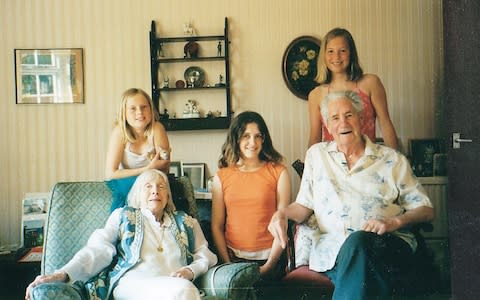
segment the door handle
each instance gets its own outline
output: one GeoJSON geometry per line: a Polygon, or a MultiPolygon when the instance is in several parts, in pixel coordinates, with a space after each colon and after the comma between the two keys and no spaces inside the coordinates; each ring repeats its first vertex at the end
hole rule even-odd
{"type": "Polygon", "coordinates": [[[470,143],[474,141],[471,139],[467,139],[461,138],[461,134],[459,133],[453,133],[452,136],[453,145],[453,149],[457,149],[461,148],[461,143],[470,143]]]}

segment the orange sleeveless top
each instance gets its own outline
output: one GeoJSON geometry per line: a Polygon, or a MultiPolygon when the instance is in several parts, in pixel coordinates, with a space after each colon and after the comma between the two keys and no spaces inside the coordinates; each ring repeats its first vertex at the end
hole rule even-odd
{"type": "MultiPolygon", "coordinates": [[[[369,95],[368,95],[357,87],[354,91],[361,97],[363,104],[363,112],[364,120],[363,125],[361,129],[362,134],[367,135],[374,144],[376,140],[376,127],[375,129],[376,116],[375,111],[371,102],[369,95]]],[[[326,124],[322,117],[322,141],[332,141],[333,137],[327,129],[326,124]]]]}
{"type": "Polygon", "coordinates": [[[273,214],[277,209],[277,205],[276,192],[278,180],[281,173],[285,168],[283,164],[266,163],[263,167],[253,172],[243,172],[234,167],[222,168],[218,170],[217,174],[221,182],[226,211],[225,234],[227,246],[240,250],[247,251],[258,251],[272,248],[273,238],[268,231],[267,227],[273,214]]]}

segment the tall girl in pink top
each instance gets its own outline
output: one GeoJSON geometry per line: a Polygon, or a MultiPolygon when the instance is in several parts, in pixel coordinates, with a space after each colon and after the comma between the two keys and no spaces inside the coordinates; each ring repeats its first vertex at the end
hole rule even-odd
{"type": "Polygon", "coordinates": [[[362,99],[364,106],[364,124],[362,128],[362,133],[367,135],[372,142],[375,142],[375,127],[376,117],[378,119],[384,141],[387,146],[396,149],[398,148],[397,136],[388,112],[386,93],[383,85],[380,79],[375,74],[364,74],[359,62],[357,51],[353,38],[349,32],[342,28],[334,28],[328,32],[322,41],[320,53],[317,64],[318,68],[316,81],[321,84],[311,91],[308,96],[309,115],[310,123],[310,134],[308,147],[316,143],[323,141],[329,141],[333,140],[322,119],[320,109],[320,104],[327,94],[333,91],[344,91],[349,90],[357,92],[362,99]]]}
{"type": "Polygon", "coordinates": [[[212,191],[212,234],[220,258],[223,262],[254,261],[259,262],[261,275],[264,279],[278,276],[282,272],[279,261],[283,251],[279,243],[269,232],[267,227],[272,216],[276,211],[289,205],[291,193],[289,177],[285,166],[281,163],[283,159],[282,155],[275,150],[267,127],[261,115],[251,111],[246,111],[235,117],[229,129],[227,138],[222,147],[222,152],[218,163],[219,169],[213,180],[212,191]]]}

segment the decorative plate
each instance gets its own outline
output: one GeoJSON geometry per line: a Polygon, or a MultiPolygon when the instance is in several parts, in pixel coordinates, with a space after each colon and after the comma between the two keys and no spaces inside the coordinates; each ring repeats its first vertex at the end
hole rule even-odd
{"type": "Polygon", "coordinates": [[[184,73],[184,77],[187,84],[187,87],[203,87],[204,85],[205,77],[205,73],[203,69],[199,67],[195,66],[191,66],[186,69],[184,73]]]}
{"type": "Polygon", "coordinates": [[[307,100],[309,92],[318,85],[315,80],[317,73],[317,62],[320,46],[320,40],[311,36],[302,36],[293,40],[288,46],[283,57],[283,77],[286,84],[289,89],[293,94],[302,99],[307,100]]]}

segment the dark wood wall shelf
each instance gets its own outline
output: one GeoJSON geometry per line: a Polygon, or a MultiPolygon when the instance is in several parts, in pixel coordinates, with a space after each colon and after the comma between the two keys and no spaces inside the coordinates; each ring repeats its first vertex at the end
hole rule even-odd
{"type": "Polygon", "coordinates": [[[150,43],[151,78],[152,90],[152,99],[158,113],[162,116],[160,120],[164,125],[168,131],[185,130],[224,129],[229,127],[232,115],[231,102],[230,75],[229,48],[228,25],[228,18],[225,18],[224,31],[223,35],[194,36],[172,37],[158,37],[155,20],[151,22],[150,43]],[[216,64],[223,64],[224,70],[224,77],[223,85],[217,87],[216,85],[182,88],[171,87],[172,83],[166,89],[159,81],[159,70],[166,64],[177,64],[180,68],[189,63],[193,63],[197,66],[201,67],[203,63],[212,62],[216,64]],[[160,100],[164,103],[168,103],[168,101],[179,101],[169,99],[169,95],[176,92],[205,93],[224,93],[224,97],[220,97],[226,102],[218,104],[222,114],[220,117],[207,117],[205,113],[199,118],[179,118],[183,113],[176,111],[176,118],[165,118],[160,109],[160,100]],[[197,42],[202,46],[202,42],[213,42],[220,42],[222,49],[220,54],[216,56],[180,57],[159,56],[158,54],[162,47],[167,44],[180,43],[197,42]]]}

